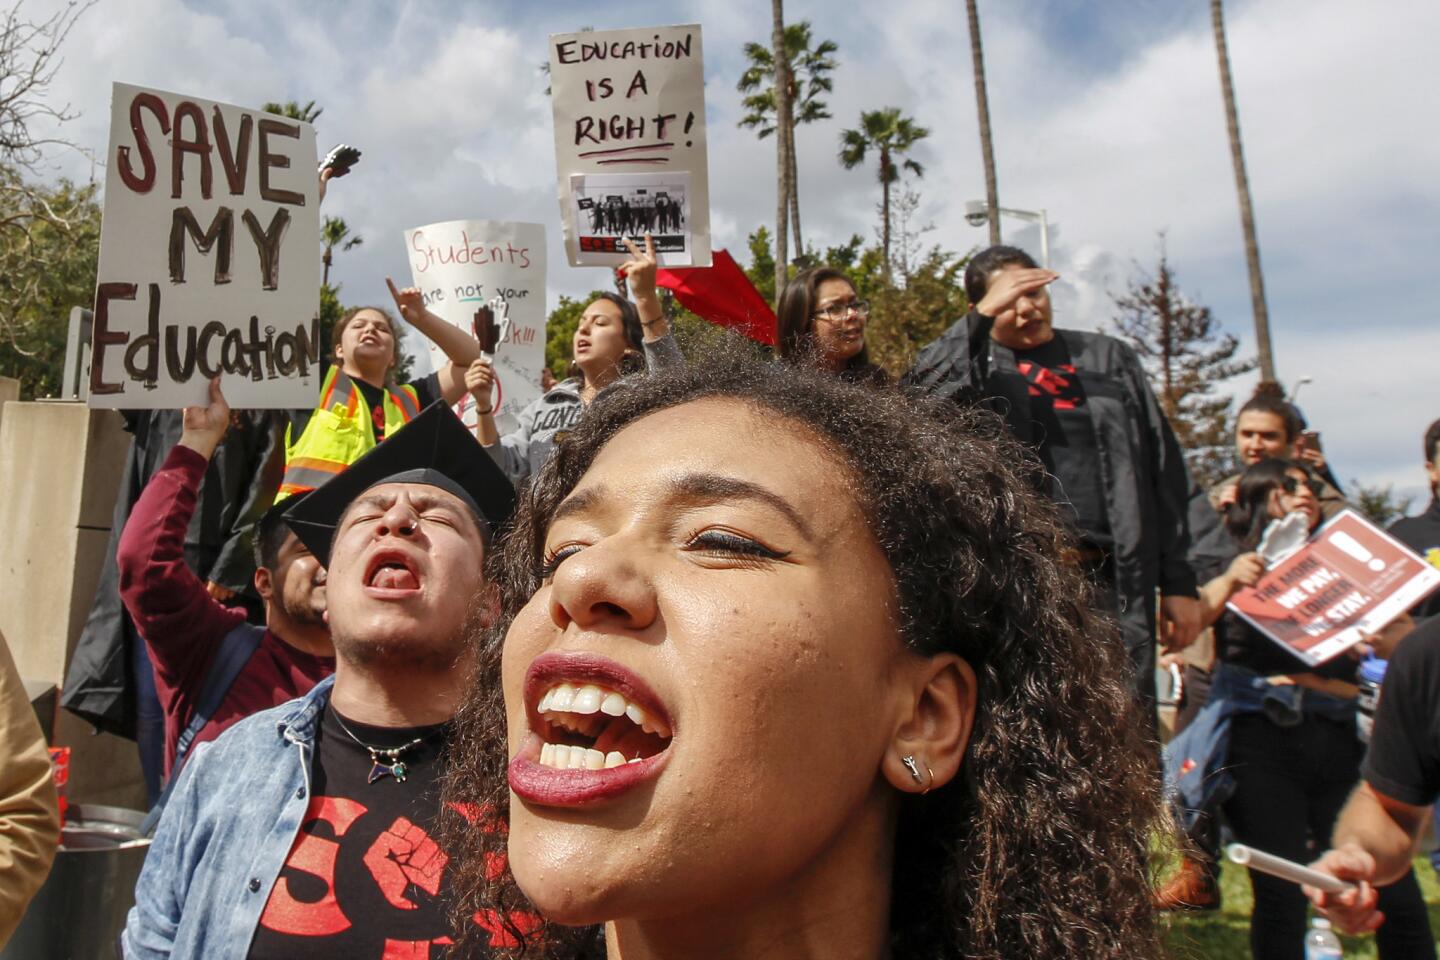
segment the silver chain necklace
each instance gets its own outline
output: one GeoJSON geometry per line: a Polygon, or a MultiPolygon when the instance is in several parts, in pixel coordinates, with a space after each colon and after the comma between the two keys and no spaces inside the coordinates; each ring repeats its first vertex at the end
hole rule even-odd
{"type": "Polygon", "coordinates": [[[332,706],[331,712],[340,728],[345,733],[357,744],[368,752],[373,765],[367,779],[367,784],[372,784],[387,775],[394,777],[397,782],[402,783],[406,781],[408,767],[400,758],[404,753],[423,744],[428,737],[418,737],[405,744],[391,748],[385,748],[374,746],[363,741],[352,732],[332,706]]]}

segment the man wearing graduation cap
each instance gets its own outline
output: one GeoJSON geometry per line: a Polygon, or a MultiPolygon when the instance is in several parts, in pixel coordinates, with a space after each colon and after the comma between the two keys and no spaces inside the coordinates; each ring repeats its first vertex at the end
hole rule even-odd
{"type": "Polygon", "coordinates": [[[446,856],[430,837],[439,815],[439,778],[453,716],[467,675],[466,623],[490,617],[493,607],[482,576],[486,546],[514,504],[512,485],[448,408],[438,401],[332,481],[295,502],[285,519],[327,569],[327,617],[337,658],[335,675],[301,698],[251,717],[196,751],[179,778],[142,872],[122,943],[126,958],[179,957],[232,958],[438,956],[448,942],[446,856]]]}

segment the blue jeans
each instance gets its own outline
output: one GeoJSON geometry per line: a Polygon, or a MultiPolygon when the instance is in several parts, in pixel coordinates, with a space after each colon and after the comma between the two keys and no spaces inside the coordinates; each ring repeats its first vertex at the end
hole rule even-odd
{"type": "Polygon", "coordinates": [[[131,642],[131,665],[134,682],[133,688],[136,700],[136,738],[147,797],[147,807],[153,806],[159,797],[163,772],[165,733],[165,717],[157,694],[153,670],[146,645],[126,619],[131,642]]]}

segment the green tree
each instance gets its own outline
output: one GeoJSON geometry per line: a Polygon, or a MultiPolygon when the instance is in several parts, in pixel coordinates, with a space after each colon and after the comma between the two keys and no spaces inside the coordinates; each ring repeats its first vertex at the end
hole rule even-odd
{"type": "Polygon", "coordinates": [[[1393,521],[1407,514],[1413,502],[1413,496],[1396,496],[1392,484],[1367,486],[1356,479],[1352,479],[1347,491],[1347,500],[1354,505],[1372,522],[1382,527],[1387,526],[1393,521]]]}
{"type": "Polygon", "coordinates": [[[313,124],[323,112],[323,108],[317,107],[315,101],[309,101],[303,105],[292,99],[283,103],[275,102],[267,102],[261,107],[262,111],[282,116],[291,119],[313,124]]]}
{"type": "Polygon", "coordinates": [[[0,374],[20,380],[22,399],[60,395],[71,307],[90,305],[93,301],[97,270],[101,212],[95,200],[98,184],[79,186],[63,180],[53,189],[25,186],[13,169],[0,167],[0,222],[36,209],[55,212],[32,217],[25,231],[0,230],[0,310],[4,310],[10,349],[0,350],[0,374]]]}
{"type": "Polygon", "coordinates": [[[1114,332],[1136,349],[1162,409],[1176,434],[1195,479],[1205,488],[1236,472],[1230,397],[1216,396],[1216,389],[1229,379],[1255,369],[1254,359],[1235,359],[1240,345],[1233,335],[1222,333],[1221,325],[1208,308],[1187,298],[1180,290],[1168,261],[1162,234],[1158,266],[1153,275],[1142,272],[1131,280],[1127,293],[1113,298],[1120,314],[1114,323],[1114,332]]]}
{"type": "Polygon", "coordinates": [[[862,112],[858,129],[845,129],[841,135],[840,163],[849,170],[863,163],[872,150],[878,155],[878,178],[882,188],[881,216],[883,260],[886,278],[892,277],[891,246],[891,188],[900,178],[900,169],[910,170],[917,178],[923,176],[923,167],[916,161],[905,156],[918,142],[929,135],[929,131],[901,113],[900,109],[892,107],[881,110],[862,112]]]}
{"type": "Polygon", "coordinates": [[[328,285],[333,251],[337,246],[344,253],[363,243],[363,238],[358,235],[351,235],[347,223],[341,218],[325,216],[321,227],[322,257],[322,286],[328,285]]]}
{"type": "MultiPolygon", "coordinates": [[[[832,56],[839,48],[833,41],[825,40],[812,47],[811,25],[807,20],[784,27],[784,46],[789,66],[790,90],[792,109],[792,128],[832,117],[822,96],[833,91],[833,82],[829,75],[837,65],[832,56]]],[[[744,51],[748,64],[737,85],[738,91],[747,94],[742,103],[747,112],[737,125],[755,130],[760,140],[776,133],[775,59],[772,49],[759,43],[752,42],[745,45],[744,51]]],[[[793,233],[796,259],[804,258],[798,195],[798,168],[793,134],[787,156],[789,224],[793,233]]]]}

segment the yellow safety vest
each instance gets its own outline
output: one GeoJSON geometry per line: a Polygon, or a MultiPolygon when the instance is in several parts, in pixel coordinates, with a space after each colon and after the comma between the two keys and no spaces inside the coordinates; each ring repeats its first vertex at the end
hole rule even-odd
{"type": "MultiPolygon", "coordinates": [[[[276,502],[293,495],[308,492],[342,471],[376,445],[370,411],[359,389],[338,365],[331,365],[322,387],[319,402],[299,440],[294,442],[287,426],[285,471],[276,502]]],[[[419,413],[419,397],[413,386],[406,384],[386,388],[383,403],[386,437],[391,436],[419,413]]]]}

